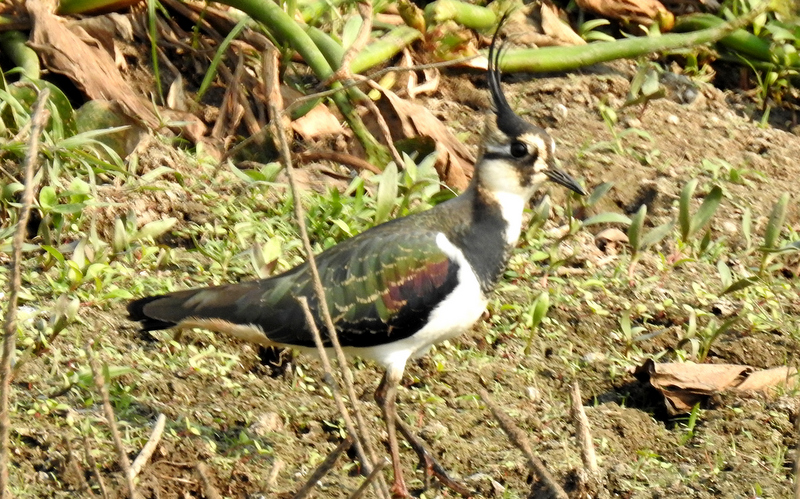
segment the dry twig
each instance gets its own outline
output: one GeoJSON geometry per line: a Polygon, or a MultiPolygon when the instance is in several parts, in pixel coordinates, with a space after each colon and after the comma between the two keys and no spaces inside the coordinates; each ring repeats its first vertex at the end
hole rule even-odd
{"type": "Polygon", "coordinates": [[[108,499],[108,495],[103,478],[98,469],[96,461],[92,453],[92,448],[88,436],[84,435],[83,437],[84,449],[86,461],[90,467],[96,479],[103,499],[108,499]]]}
{"type": "Polygon", "coordinates": [[[579,385],[576,381],[572,386],[571,394],[572,410],[573,417],[576,428],[577,439],[581,450],[581,454],[584,467],[591,475],[597,476],[599,472],[596,457],[592,436],[590,431],[588,419],[583,408],[581,394],[579,385]]]}
{"type": "Polygon", "coordinates": [[[156,423],[148,441],[134,461],[131,467],[132,478],[135,478],[150,459],[159,442],[165,426],[166,420],[166,416],[163,414],[159,414],[156,423]]]}
{"type": "Polygon", "coordinates": [[[198,462],[195,466],[195,470],[200,478],[202,482],[203,486],[203,492],[205,496],[209,499],[222,499],[222,497],[213,485],[211,481],[208,469],[203,463],[198,462]]]}
{"type": "Polygon", "coordinates": [[[108,387],[105,382],[105,378],[99,363],[93,351],[91,344],[87,343],[85,347],[92,372],[95,385],[102,398],[104,411],[107,421],[117,453],[118,461],[124,475],[129,497],[133,499],[137,497],[131,465],[122,442],[121,436],[117,426],[114,412],[110,401],[110,397],[108,387]]]}
{"type": "Polygon", "coordinates": [[[339,457],[353,445],[355,439],[354,435],[348,435],[325,459],[314,471],[303,486],[293,497],[293,499],[304,499],[324,476],[332,469],[339,457]]]}
{"type": "Polygon", "coordinates": [[[83,497],[96,497],[85,478],[84,473],[72,449],[69,438],[65,436],[62,440],[63,444],[66,449],[67,456],[67,467],[71,469],[74,474],[75,474],[79,484],[79,492],[85,496],[83,497]]]}
{"type": "Polygon", "coordinates": [[[794,499],[800,499],[800,415],[796,419],[796,434],[798,438],[798,442],[795,454],[794,472],[795,478],[795,482],[794,499]]]}
{"type": "Polygon", "coordinates": [[[284,461],[278,458],[276,458],[271,468],[266,480],[265,484],[265,488],[267,492],[271,491],[276,485],[278,476],[280,472],[285,465],[284,461]]]}
{"type": "MultiPolygon", "coordinates": [[[[283,121],[284,115],[278,105],[283,101],[270,99],[270,117],[274,127],[280,153],[285,167],[294,201],[295,215],[306,255],[314,286],[315,292],[318,298],[320,312],[328,330],[328,337],[336,353],[340,371],[356,418],[357,426],[352,434],[356,438],[355,443],[358,454],[365,472],[370,473],[377,459],[366,431],[367,427],[360,410],[355,392],[352,372],[350,371],[328,308],[324,289],[321,281],[305,223],[305,212],[302,206],[299,189],[294,174],[286,132],[283,121]]],[[[388,488],[383,479],[379,477],[376,492],[380,497],[389,497],[388,488]]],[[[268,84],[268,88],[277,88],[277,84],[273,81],[268,84]]],[[[280,93],[273,91],[269,96],[280,93]]]]}
{"type": "Polygon", "coordinates": [[[553,497],[560,499],[568,499],[567,494],[547,470],[542,461],[533,454],[531,447],[525,434],[510,418],[505,412],[494,404],[490,397],[488,392],[484,389],[480,389],[479,393],[482,400],[487,406],[513,445],[517,447],[526,457],[529,465],[531,469],[550,491],[553,497]]]}
{"type": "Polygon", "coordinates": [[[359,487],[348,499],[359,499],[376,478],[380,476],[383,469],[391,463],[385,456],[383,459],[376,463],[375,467],[370,474],[366,477],[364,481],[359,487]]]}
{"type": "Polygon", "coordinates": [[[49,116],[45,107],[50,91],[45,87],[39,92],[31,118],[31,131],[24,165],[24,189],[21,209],[12,242],[12,264],[9,279],[10,287],[8,304],[5,317],[3,349],[0,361],[0,498],[4,499],[12,497],[9,486],[9,445],[10,431],[9,398],[12,364],[16,348],[17,323],[16,319],[18,298],[21,285],[21,268],[22,248],[33,199],[33,178],[39,150],[39,136],[49,116]]]}

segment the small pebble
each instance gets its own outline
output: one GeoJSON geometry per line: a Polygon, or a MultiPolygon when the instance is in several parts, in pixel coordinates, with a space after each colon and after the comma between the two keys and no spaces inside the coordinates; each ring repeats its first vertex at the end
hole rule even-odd
{"type": "Polygon", "coordinates": [[[723,222],[722,227],[724,231],[730,234],[736,234],[738,231],[738,227],[734,222],[730,221],[727,221],[723,222]]]}
{"type": "Polygon", "coordinates": [[[667,118],[668,123],[675,125],[678,125],[680,121],[678,117],[675,115],[669,115],[667,118]]]}

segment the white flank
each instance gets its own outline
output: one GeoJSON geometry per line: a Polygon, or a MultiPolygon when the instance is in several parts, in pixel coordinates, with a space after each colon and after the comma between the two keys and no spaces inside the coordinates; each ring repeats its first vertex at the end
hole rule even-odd
{"type": "Polygon", "coordinates": [[[431,313],[425,326],[412,336],[395,342],[363,348],[350,347],[344,349],[348,354],[372,360],[388,368],[403,370],[407,359],[423,356],[433,345],[459,335],[474,325],[484,312],[488,300],[481,291],[479,282],[467,259],[460,250],[449,241],[443,233],[439,233],[436,239],[437,245],[445,254],[459,265],[457,286],[431,313]]]}

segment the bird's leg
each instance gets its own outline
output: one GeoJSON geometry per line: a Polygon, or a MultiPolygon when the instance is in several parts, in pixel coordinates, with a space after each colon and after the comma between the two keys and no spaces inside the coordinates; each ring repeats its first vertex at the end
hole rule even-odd
{"type": "Polygon", "coordinates": [[[426,476],[426,486],[428,486],[428,477],[434,476],[445,486],[465,497],[471,497],[474,493],[464,485],[450,478],[444,468],[440,465],[431,452],[427,449],[425,445],[413,431],[398,418],[396,421],[396,425],[404,437],[417,454],[426,476]]]}
{"type": "Polygon", "coordinates": [[[406,498],[411,497],[407,489],[403,479],[402,470],[399,453],[399,447],[396,432],[396,424],[398,422],[396,407],[396,401],[397,387],[402,375],[402,369],[394,369],[390,367],[386,371],[375,393],[375,400],[381,409],[387,428],[388,438],[394,475],[394,483],[391,488],[392,497],[399,497],[406,498]]]}

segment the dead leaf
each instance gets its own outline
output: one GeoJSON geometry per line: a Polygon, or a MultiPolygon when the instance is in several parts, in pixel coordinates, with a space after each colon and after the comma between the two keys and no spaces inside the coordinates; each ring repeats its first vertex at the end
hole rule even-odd
{"type": "Polygon", "coordinates": [[[751,366],[727,364],[664,363],[657,364],[649,358],[643,365],[635,369],[634,374],[640,381],[647,381],[664,396],[666,408],[671,415],[683,414],[691,411],[695,404],[712,395],[729,391],[742,392],[761,392],[768,393],[777,388],[790,389],[799,385],[797,369],[789,367],[780,367],[764,370],[757,370],[751,366]]]}
{"type": "Polygon", "coordinates": [[[139,120],[151,128],[156,129],[160,128],[160,123],[149,102],[136,93],[121,76],[111,56],[99,42],[80,28],[81,36],[68,29],[66,21],[53,14],[56,5],[50,0],[27,0],[26,7],[33,21],[31,44],[37,51],[49,70],[66,76],[85,92],[89,99],[116,101],[128,115],[139,120]]]}
{"type": "Polygon", "coordinates": [[[670,31],[674,25],[674,15],[666,9],[662,3],[657,0],[576,0],[577,5],[582,9],[591,11],[602,16],[648,27],[654,23],[658,23],[663,31],[670,31]]]}
{"type": "Polygon", "coordinates": [[[433,115],[429,110],[422,106],[401,98],[389,90],[383,90],[382,94],[385,98],[380,99],[377,104],[392,133],[392,140],[396,142],[400,140],[421,137],[427,138],[433,143],[438,154],[435,166],[441,180],[449,186],[463,191],[467,186],[472,175],[474,159],[466,146],[457,139],[442,122],[433,115]]]}
{"type": "Polygon", "coordinates": [[[627,235],[618,228],[609,228],[601,231],[595,237],[595,243],[598,248],[607,254],[617,254],[623,244],[627,244],[629,241],[627,235]]]}
{"type": "Polygon", "coordinates": [[[566,23],[561,20],[558,7],[547,2],[543,2],[540,9],[541,23],[543,33],[561,42],[560,45],[582,45],[587,42],[582,38],[566,23]]]}
{"type": "Polygon", "coordinates": [[[340,122],[328,108],[328,107],[321,103],[316,106],[304,116],[291,122],[292,129],[306,140],[316,139],[327,136],[339,134],[343,132],[343,128],[340,122]]]}

